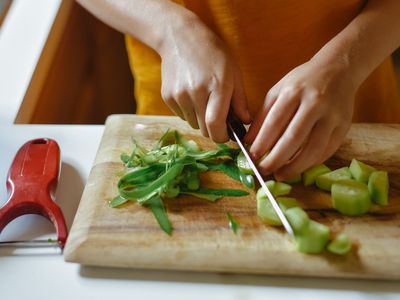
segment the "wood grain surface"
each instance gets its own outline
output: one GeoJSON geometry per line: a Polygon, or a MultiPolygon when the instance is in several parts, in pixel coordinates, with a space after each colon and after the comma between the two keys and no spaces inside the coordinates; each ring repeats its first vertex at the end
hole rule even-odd
{"type": "MultiPolygon", "coordinates": [[[[282,229],[264,225],[256,215],[255,193],[251,191],[249,196],[237,198],[226,197],[215,203],[183,195],[165,202],[174,230],[172,237],[165,234],[159,227],[150,211],[133,202],[116,209],[109,208],[108,203],[117,193],[118,173],[124,168],[119,158],[121,153],[130,151],[132,137],[149,148],[167,128],[177,129],[187,137],[196,140],[203,149],[212,149],[216,146],[176,117],[135,116],[131,115],[113,115],[107,120],[104,134],[67,242],[65,253],[66,261],[86,265],[137,268],[252,273],[307,276],[400,279],[400,125],[368,124],[354,124],[340,149],[326,164],[334,168],[348,165],[350,160],[354,158],[388,171],[391,185],[389,206],[383,208],[374,206],[368,215],[361,217],[344,217],[332,210],[330,194],[312,187],[306,189],[301,185],[295,185],[292,192],[313,219],[330,226],[333,232],[346,232],[355,244],[354,251],[343,257],[327,253],[319,255],[308,255],[297,252],[294,245],[282,229]],[[229,228],[225,211],[231,212],[241,225],[237,236],[229,228]]],[[[245,188],[220,172],[207,172],[202,178],[202,185],[211,187],[245,188]]]]}

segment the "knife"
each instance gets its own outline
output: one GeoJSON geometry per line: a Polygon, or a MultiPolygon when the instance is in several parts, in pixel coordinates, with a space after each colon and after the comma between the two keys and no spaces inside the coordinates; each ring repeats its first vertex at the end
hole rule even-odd
{"type": "Polygon", "coordinates": [[[231,139],[236,142],[239,146],[255,175],[263,190],[282,223],[287,233],[292,237],[294,237],[294,233],[292,228],[281,208],[272,194],[269,190],[257,168],[251,158],[248,152],[241,141],[246,133],[246,130],[243,124],[234,116],[231,110],[228,115],[227,125],[228,127],[228,133],[231,139]]]}

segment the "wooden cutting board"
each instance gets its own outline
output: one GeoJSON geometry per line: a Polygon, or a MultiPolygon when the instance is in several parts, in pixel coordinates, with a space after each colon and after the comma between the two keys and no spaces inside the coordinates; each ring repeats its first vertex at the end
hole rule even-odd
{"type": "MultiPolygon", "coordinates": [[[[212,149],[216,146],[176,117],[135,116],[131,115],[113,115],[107,120],[104,134],[65,248],[65,260],[85,265],[156,269],[235,272],[315,276],[400,279],[400,125],[354,124],[340,149],[327,164],[335,168],[348,165],[351,159],[355,158],[390,172],[390,205],[384,208],[376,207],[367,216],[351,218],[341,216],[332,210],[330,195],[315,188],[305,188],[301,185],[295,185],[292,193],[315,220],[328,225],[334,232],[341,231],[347,233],[357,246],[352,253],[343,257],[327,253],[319,255],[308,255],[299,253],[283,230],[265,225],[256,217],[255,192],[246,197],[234,198],[226,197],[214,203],[184,195],[165,203],[175,231],[171,237],[161,231],[150,211],[133,202],[116,209],[109,208],[107,204],[117,193],[118,172],[124,169],[119,159],[121,152],[130,152],[132,137],[149,148],[167,128],[177,129],[189,138],[197,141],[203,149],[212,149]],[[231,212],[240,224],[240,231],[236,236],[229,227],[225,211],[231,212]]],[[[220,172],[210,172],[201,179],[206,187],[245,188],[220,172]]]]}

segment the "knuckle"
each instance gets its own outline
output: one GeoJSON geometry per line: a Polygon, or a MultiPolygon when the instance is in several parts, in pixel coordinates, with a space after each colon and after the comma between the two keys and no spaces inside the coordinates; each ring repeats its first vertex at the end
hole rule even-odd
{"type": "Polygon", "coordinates": [[[186,97],[186,93],[185,89],[181,88],[177,88],[179,89],[175,89],[173,93],[173,98],[178,102],[184,102],[186,97]]]}
{"type": "Polygon", "coordinates": [[[233,77],[227,74],[223,74],[220,76],[216,75],[212,75],[210,81],[210,87],[214,90],[220,91],[224,91],[228,90],[233,89],[233,77]]]}
{"type": "Polygon", "coordinates": [[[297,141],[299,137],[299,132],[298,134],[297,130],[291,130],[287,132],[285,138],[285,142],[287,145],[291,145],[297,142],[297,141]]]}
{"type": "Polygon", "coordinates": [[[169,89],[162,87],[161,91],[161,95],[164,101],[168,103],[172,102],[174,97],[173,97],[172,93],[169,89]]]}
{"type": "Polygon", "coordinates": [[[307,102],[308,106],[312,109],[319,109],[322,107],[323,101],[323,95],[318,92],[313,90],[314,91],[310,91],[307,98],[307,102]]]}
{"type": "Polygon", "coordinates": [[[259,169],[262,174],[267,175],[273,172],[274,168],[273,162],[272,164],[271,161],[267,159],[264,159],[259,165],[259,169]]]}
{"type": "Polygon", "coordinates": [[[280,92],[282,95],[283,96],[287,98],[294,98],[300,94],[302,93],[302,88],[299,84],[295,83],[287,85],[281,88],[280,92]]]}
{"type": "Polygon", "coordinates": [[[266,101],[270,101],[276,97],[276,92],[274,88],[276,87],[273,87],[267,92],[266,97],[266,101]]]}
{"type": "Polygon", "coordinates": [[[204,81],[200,81],[190,85],[187,89],[187,93],[193,97],[196,97],[200,95],[204,95],[207,91],[207,83],[204,81]]]}
{"type": "Polygon", "coordinates": [[[220,119],[222,119],[215,114],[208,113],[207,115],[206,113],[205,121],[208,127],[213,128],[218,128],[220,123],[220,119]]]}

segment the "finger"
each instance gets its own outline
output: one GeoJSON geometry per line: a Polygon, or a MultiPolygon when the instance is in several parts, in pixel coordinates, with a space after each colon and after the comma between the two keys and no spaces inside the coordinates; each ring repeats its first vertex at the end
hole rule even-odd
{"type": "Polygon", "coordinates": [[[232,101],[231,105],[232,105],[235,116],[236,116],[245,124],[250,124],[252,120],[252,118],[248,108],[248,105],[247,100],[243,86],[242,80],[239,72],[238,71],[235,75],[234,90],[233,89],[232,101]]]}
{"type": "Polygon", "coordinates": [[[342,127],[337,127],[333,132],[330,140],[327,146],[322,154],[318,159],[318,163],[322,163],[332,156],[338,149],[342,143],[345,136],[349,128],[344,126],[343,127],[341,126],[342,127]]]}
{"type": "Polygon", "coordinates": [[[209,95],[206,89],[203,91],[198,91],[195,93],[191,93],[190,95],[193,103],[198,125],[203,136],[208,137],[210,137],[209,136],[205,120],[206,109],[207,101],[209,97],[209,95]]]}
{"type": "Polygon", "coordinates": [[[184,115],[178,104],[177,104],[175,100],[172,96],[168,96],[163,94],[162,97],[165,103],[173,113],[174,113],[182,119],[185,120],[184,115]]]}
{"type": "Polygon", "coordinates": [[[244,142],[247,144],[252,144],[258,133],[265,119],[276,100],[277,98],[277,94],[271,89],[268,93],[264,102],[263,107],[260,112],[258,112],[251,125],[248,132],[247,133],[244,138],[244,142]]]}
{"type": "Polygon", "coordinates": [[[259,165],[260,169],[265,173],[273,173],[279,169],[289,161],[306,141],[319,116],[319,114],[312,109],[303,105],[297,110],[295,115],[278,141],[275,145],[270,153],[259,165]]]}
{"type": "Polygon", "coordinates": [[[226,88],[221,88],[212,90],[210,94],[209,99],[206,110],[206,117],[205,117],[207,129],[210,137],[214,142],[221,143],[225,142],[229,140],[226,123],[228,113],[233,90],[225,87],[226,88]]]}
{"type": "Polygon", "coordinates": [[[312,130],[307,141],[303,147],[295,157],[287,164],[281,168],[275,173],[275,179],[280,180],[286,179],[301,173],[308,168],[317,163],[319,158],[321,157],[332,138],[332,134],[333,130],[332,125],[328,122],[324,121],[320,121],[315,124],[312,130]]]}
{"type": "Polygon", "coordinates": [[[185,119],[189,124],[192,128],[197,129],[199,128],[195,111],[193,105],[189,96],[187,93],[182,93],[177,97],[176,101],[180,108],[183,114],[185,119]]]}
{"type": "Polygon", "coordinates": [[[250,149],[250,153],[255,160],[259,159],[268,151],[272,148],[284,131],[298,108],[299,96],[290,92],[285,92],[280,94],[267,115],[250,149]]]}

